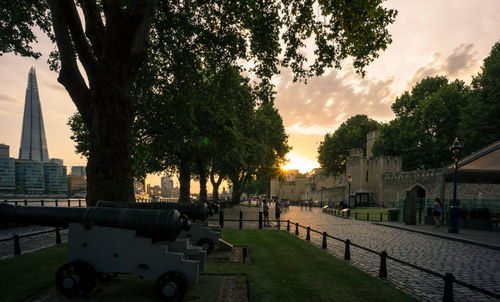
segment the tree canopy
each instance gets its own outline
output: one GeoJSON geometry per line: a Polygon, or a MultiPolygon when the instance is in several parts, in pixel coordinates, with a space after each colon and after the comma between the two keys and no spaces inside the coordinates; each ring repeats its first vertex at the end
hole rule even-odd
{"type": "MultiPolygon", "coordinates": [[[[43,1],[0,1],[0,14],[5,21],[1,25],[0,54],[11,51],[22,55],[36,57],[40,55],[32,51],[31,45],[36,39],[33,30],[34,23],[46,31],[56,44],[57,50],[51,54],[50,62],[53,69],[59,72],[58,80],[67,90],[89,131],[89,155],[87,167],[87,204],[92,205],[98,200],[133,201],[132,176],[132,159],[134,109],[131,93],[138,73],[148,53],[150,41],[171,37],[170,41],[197,49],[197,45],[213,45],[202,49],[223,60],[227,53],[232,60],[240,59],[251,63],[251,70],[261,81],[261,92],[269,92],[269,78],[278,71],[278,64],[290,67],[297,78],[323,74],[324,69],[331,67],[339,68],[343,59],[350,57],[357,72],[363,74],[363,68],[377,56],[377,52],[384,49],[392,41],[386,27],[394,21],[396,11],[381,7],[382,0],[344,1],[235,1],[197,1],[171,2],[164,0],[110,1],[82,0],[70,1],[47,0],[43,1]],[[314,61],[308,62],[304,50],[308,38],[315,40],[314,61]],[[178,33],[188,33],[185,39],[178,33]],[[77,67],[80,62],[84,73],[77,67]],[[161,22],[162,26],[155,26],[156,22],[161,22]]],[[[164,53],[173,62],[175,53],[164,53]]],[[[159,70],[164,66],[148,66],[159,70]]],[[[195,75],[186,74],[186,81],[195,75]]]]}
{"type": "Polygon", "coordinates": [[[350,149],[358,148],[366,152],[366,139],[367,133],[378,129],[380,125],[378,122],[369,118],[365,115],[357,115],[350,118],[345,122],[341,124],[339,128],[333,133],[327,133],[318,148],[318,161],[321,167],[327,175],[337,176],[345,173],[345,165],[348,158],[350,149]]]}
{"type": "Polygon", "coordinates": [[[496,42],[489,55],[485,60],[480,73],[472,80],[472,91],[470,99],[464,110],[460,112],[459,136],[463,142],[466,152],[472,152],[476,150],[480,147],[485,146],[500,138],[500,43],[496,42]]]}
{"type": "Polygon", "coordinates": [[[382,126],[379,138],[374,144],[373,151],[375,155],[401,155],[403,160],[403,170],[409,170],[435,168],[444,166],[450,163],[451,159],[448,148],[458,133],[458,125],[460,121],[460,112],[466,104],[470,89],[461,81],[456,81],[449,83],[447,77],[427,77],[416,84],[410,92],[406,92],[396,99],[392,107],[396,118],[387,124],[382,126]]]}
{"type": "Polygon", "coordinates": [[[498,117],[500,113],[500,43],[495,43],[488,57],[484,61],[481,72],[473,78],[471,86],[466,85],[463,81],[457,80],[450,82],[445,76],[428,77],[417,83],[410,92],[406,91],[391,105],[396,118],[383,126],[379,137],[372,148],[375,155],[401,155],[403,160],[403,170],[407,170],[438,168],[448,165],[453,161],[449,148],[457,136],[464,147],[462,157],[500,139],[500,123],[498,117]]]}

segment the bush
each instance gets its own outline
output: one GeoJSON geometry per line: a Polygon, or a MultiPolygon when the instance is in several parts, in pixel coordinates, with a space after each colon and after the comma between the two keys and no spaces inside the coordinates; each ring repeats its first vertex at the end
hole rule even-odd
{"type": "Polygon", "coordinates": [[[397,209],[391,209],[388,211],[389,215],[389,221],[398,221],[399,215],[399,211],[401,210],[397,209]]]}

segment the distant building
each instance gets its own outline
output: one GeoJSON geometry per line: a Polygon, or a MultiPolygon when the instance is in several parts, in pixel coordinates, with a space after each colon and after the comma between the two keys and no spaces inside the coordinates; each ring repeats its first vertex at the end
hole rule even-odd
{"type": "Polygon", "coordinates": [[[71,175],[83,177],[86,176],[86,167],[84,166],[72,166],[71,171],[71,175]]]}
{"type": "Polygon", "coordinates": [[[165,175],[161,177],[161,188],[162,196],[165,197],[173,197],[174,190],[174,186],[173,181],[170,177],[169,175],[165,175]]]}
{"type": "Polygon", "coordinates": [[[67,178],[67,186],[68,194],[70,195],[74,195],[74,194],[86,191],[87,185],[86,178],[82,176],[72,175],[68,175],[67,178]]]}
{"type": "Polygon", "coordinates": [[[28,83],[26,91],[21,141],[21,144],[19,154],[19,159],[26,160],[31,160],[39,162],[48,162],[49,160],[47,144],[45,134],[42,112],[40,102],[35,69],[32,67],[29,72],[28,79],[28,83]]]}
{"type": "Polygon", "coordinates": [[[29,72],[25,100],[22,131],[21,138],[21,145],[19,151],[19,159],[15,160],[9,157],[9,146],[0,143],[0,192],[5,193],[36,194],[63,194],[67,193],[67,181],[66,177],[67,171],[62,159],[53,158],[49,159],[46,139],[35,70],[32,67],[29,72]]]}
{"type": "Polygon", "coordinates": [[[9,151],[10,147],[9,146],[4,144],[0,144],[0,157],[7,157],[11,156],[9,154],[10,152],[9,151]]]}
{"type": "MultiPolygon", "coordinates": [[[[425,209],[429,206],[434,197],[440,197],[447,205],[453,194],[453,166],[436,169],[408,171],[402,171],[402,160],[400,156],[373,156],[372,148],[379,132],[374,131],[367,134],[367,150],[351,149],[346,164],[345,174],[335,177],[326,175],[322,169],[318,168],[307,174],[301,174],[296,171],[290,171],[286,174],[271,180],[271,194],[280,198],[294,201],[307,200],[333,205],[338,205],[341,200],[349,201],[352,206],[377,205],[384,206],[397,206],[400,202],[405,200],[408,192],[415,192],[416,197],[425,209]],[[351,176],[350,186],[347,177],[351,176]]],[[[476,207],[488,207],[500,210],[500,205],[497,201],[500,197],[500,141],[497,141],[483,148],[460,160],[458,195],[461,201],[461,207],[469,208],[476,207]]]]}
{"type": "Polygon", "coordinates": [[[44,163],[45,192],[49,194],[65,194],[68,192],[67,179],[67,171],[66,167],[61,164],[57,163],[58,161],[48,163],[44,163]]]}
{"type": "Polygon", "coordinates": [[[18,193],[27,194],[43,194],[45,190],[44,167],[44,163],[28,160],[17,159],[19,160],[15,160],[15,176],[16,188],[18,193]]]}
{"type": "Polygon", "coordinates": [[[15,159],[9,157],[9,145],[0,144],[0,193],[15,193],[15,159]]]}
{"type": "Polygon", "coordinates": [[[271,197],[277,197],[281,199],[286,199],[296,201],[304,199],[303,195],[305,191],[307,179],[305,174],[301,174],[298,170],[289,170],[280,178],[276,178],[271,180],[271,197]]]}

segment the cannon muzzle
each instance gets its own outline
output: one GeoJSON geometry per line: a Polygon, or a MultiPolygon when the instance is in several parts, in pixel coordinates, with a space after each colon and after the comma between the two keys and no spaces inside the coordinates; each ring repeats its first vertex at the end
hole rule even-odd
{"type": "Polygon", "coordinates": [[[135,230],[139,236],[147,237],[156,240],[165,240],[174,241],[179,235],[182,230],[189,230],[190,226],[189,221],[175,209],[164,210],[146,209],[114,208],[99,208],[95,207],[83,208],[42,207],[26,206],[15,206],[4,203],[0,203],[0,221],[59,227],[66,227],[71,223],[80,223],[89,227],[93,225],[135,230]]]}
{"type": "Polygon", "coordinates": [[[175,209],[179,211],[181,215],[186,215],[189,219],[193,220],[199,220],[203,221],[209,216],[213,214],[211,210],[204,204],[188,204],[178,203],[156,202],[131,203],[104,201],[97,201],[96,207],[117,208],[122,208],[145,209],[161,209],[165,210],[170,209],[175,209]]]}

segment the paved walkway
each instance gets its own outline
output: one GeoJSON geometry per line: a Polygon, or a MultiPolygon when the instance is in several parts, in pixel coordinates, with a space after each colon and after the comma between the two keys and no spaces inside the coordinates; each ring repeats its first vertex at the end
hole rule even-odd
{"type": "MultiPolygon", "coordinates": [[[[431,226],[408,226],[398,223],[378,223],[342,218],[322,213],[320,208],[307,209],[293,206],[281,215],[283,229],[287,229],[283,220],[290,220],[344,240],[349,238],[352,243],[380,252],[385,250],[390,256],[441,274],[451,273],[460,281],[500,294],[500,250],[494,247],[500,246],[500,232],[492,232],[461,229],[459,234],[448,234],[445,228],[435,229],[431,226]]],[[[395,287],[411,294],[421,300],[441,301],[444,289],[443,279],[388,259],[387,265],[388,275],[387,281],[395,287]]],[[[374,276],[378,276],[380,261],[379,255],[370,253],[362,249],[351,246],[351,264],[374,276]]],[[[498,301],[495,299],[456,284],[454,284],[455,301],[498,301]]],[[[257,219],[259,208],[242,206],[225,210],[225,220],[238,219],[240,210],[244,211],[244,219],[257,219]]],[[[328,252],[343,260],[345,247],[344,242],[328,239],[328,252]]],[[[322,236],[311,231],[311,243],[321,246],[322,236]]],[[[239,223],[226,221],[224,227],[235,228],[239,227],[239,223]]],[[[257,228],[257,223],[244,221],[244,228],[257,228]]],[[[305,230],[299,227],[299,237],[305,238],[305,230]]],[[[270,218],[274,220],[274,208],[270,207],[270,218]]],[[[295,226],[291,225],[291,233],[295,232],[295,226]]]]}

